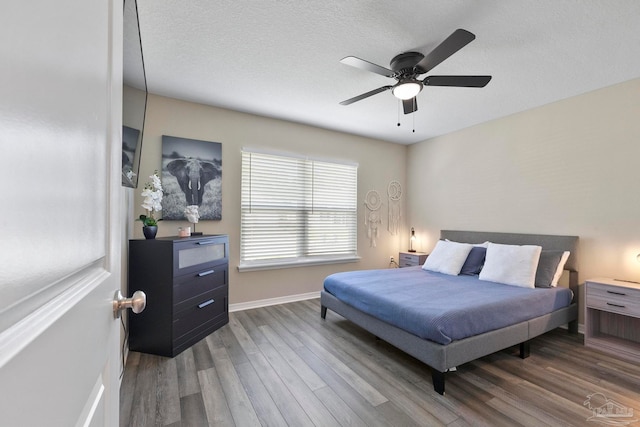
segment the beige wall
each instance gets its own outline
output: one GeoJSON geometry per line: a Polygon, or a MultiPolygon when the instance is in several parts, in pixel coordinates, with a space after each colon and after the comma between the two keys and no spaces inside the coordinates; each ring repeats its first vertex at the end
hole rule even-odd
{"type": "Polygon", "coordinates": [[[580,283],[597,276],[602,276],[640,281],[640,265],[635,258],[640,252],[640,78],[479,125],[410,146],[408,150],[408,221],[416,226],[424,250],[429,251],[436,242],[440,228],[574,235],[580,236],[578,263],[580,283]]]}
{"type": "MultiPolygon", "coordinates": [[[[222,221],[204,221],[197,224],[197,232],[228,234],[230,241],[230,303],[240,303],[319,291],[326,276],[339,271],[388,267],[391,254],[397,258],[398,249],[406,249],[407,229],[403,219],[401,235],[393,237],[387,230],[387,186],[391,180],[397,180],[405,187],[406,146],[330,131],[308,126],[186,102],[150,94],[145,126],[139,186],[135,193],[131,216],[136,217],[142,213],[140,192],[149,175],[161,165],[161,135],[176,136],[222,143],[223,186],[222,221]],[[241,154],[241,147],[266,148],[358,163],[358,202],[359,210],[358,251],[361,261],[353,263],[238,273],[237,268],[239,261],[241,154]],[[377,190],[385,201],[382,207],[384,221],[376,248],[370,247],[364,224],[364,196],[368,190],[377,190]]],[[[159,224],[158,236],[177,235],[177,227],[190,224],[180,221],[166,221],[159,224]]],[[[141,224],[135,223],[133,237],[142,239],[141,224]]],[[[404,204],[401,211],[404,217],[404,204]]]]}

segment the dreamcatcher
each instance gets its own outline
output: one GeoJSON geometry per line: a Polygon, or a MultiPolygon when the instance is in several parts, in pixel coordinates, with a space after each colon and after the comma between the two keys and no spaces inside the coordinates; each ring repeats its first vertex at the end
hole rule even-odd
{"type": "Polygon", "coordinates": [[[381,198],[379,194],[376,190],[369,190],[365,197],[365,205],[369,211],[365,217],[365,224],[367,227],[367,236],[370,241],[370,247],[376,247],[376,240],[378,236],[378,227],[383,222],[378,211],[382,204],[381,198]]]}
{"type": "Polygon", "coordinates": [[[393,235],[397,235],[399,230],[400,220],[401,217],[400,212],[400,201],[402,194],[402,187],[398,181],[391,181],[388,186],[388,197],[389,201],[388,206],[388,231],[393,235]]]}

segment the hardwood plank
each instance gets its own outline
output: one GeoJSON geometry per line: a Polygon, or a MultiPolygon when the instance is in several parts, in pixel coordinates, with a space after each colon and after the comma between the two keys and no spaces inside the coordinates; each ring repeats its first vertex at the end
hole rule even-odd
{"type": "Polygon", "coordinates": [[[235,423],[227,402],[224,392],[221,386],[215,367],[197,372],[202,392],[202,397],[206,415],[209,426],[234,427],[235,423]]]}
{"type": "Polygon", "coordinates": [[[195,365],[196,372],[212,368],[213,366],[213,360],[205,339],[198,341],[192,348],[195,365]]]}
{"type": "Polygon", "coordinates": [[[136,391],[133,396],[132,407],[129,424],[133,427],[152,425],[155,423],[156,403],[157,404],[155,393],[157,386],[157,365],[161,357],[142,353],[136,374],[136,391]],[[137,390],[145,390],[144,393],[137,392],[137,390]]]}
{"type": "Polygon", "coordinates": [[[250,362],[235,366],[240,379],[251,401],[262,426],[288,426],[268,391],[264,386],[250,362]]]}
{"type": "Polygon", "coordinates": [[[139,363],[140,353],[134,352],[129,352],[129,357],[124,368],[125,369],[121,384],[119,402],[120,400],[120,425],[127,425],[132,415],[133,403],[135,394],[137,375],[139,363]]]}
{"type": "Polygon", "coordinates": [[[233,333],[229,324],[227,324],[214,333],[215,337],[209,340],[210,335],[207,339],[208,345],[215,344],[217,347],[221,342],[229,355],[234,365],[240,364],[248,362],[248,359],[236,337],[233,333]]]}
{"type": "Polygon", "coordinates": [[[417,422],[408,414],[399,408],[397,406],[394,402],[388,401],[377,406],[377,410],[388,423],[393,426],[397,426],[410,427],[415,426],[417,427],[421,425],[417,422]]]}
{"type": "Polygon", "coordinates": [[[389,426],[394,425],[386,422],[379,411],[380,405],[374,407],[365,399],[347,382],[322,360],[305,347],[296,349],[297,354],[304,360],[306,364],[318,374],[322,379],[368,426],[389,426]]]}
{"type": "Polygon", "coordinates": [[[239,426],[259,426],[260,424],[251,402],[240,381],[239,377],[229,356],[225,348],[212,349],[213,360],[220,382],[225,394],[227,402],[235,423],[239,426]]]}
{"type": "MultiPolygon", "coordinates": [[[[229,325],[239,344],[242,348],[261,379],[264,385],[269,388],[277,407],[280,409],[283,415],[291,425],[313,425],[310,414],[304,408],[306,400],[301,396],[299,397],[291,391],[291,387],[287,382],[286,372],[281,372],[269,362],[267,356],[254,342],[242,325],[238,322],[234,320],[229,325]]],[[[263,342],[263,346],[268,345],[268,341],[262,337],[258,340],[263,342]]],[[[253,332],[262,335],[262,333],[258,330],[253,332]]]]}
{"type": "Polygon", "coordinates": [[[289,425],[294,426],[312,426],[314,425],[295,397],[286,386],[279,375],[269,363],[262,353],[255,353],[250,356],[251,363],[262,382],[265,387],[269,392],[276,405],[289,425]]]}
{"type": "Polygon", "coordinates": [[[158,365],[157,374],[156,401],[157,399],[156,410],[156,425],[169,425],[181,420],[181,405],[179,385],[179,376],[176,359],[163,358],[158,365]]]}
{"type": "Polygon", "coordinates": [[[355,426],[368,427],[366,423],[361,419],[358,416],[331,388],[326,386],[313,391],[316,396],[324,405],[335,418],[340,425],[345,426],[355,426]]]}
{"type": "Polygon", "coordinates": [[[261,346],[262,352],[269,362],[278,373],[287,387],[315,425],[332,426],[340,425],[322,403],[309,388],[300,377],[273,347],[269,344],[265,344],[261,346]]]}
{"type": "Polygon", "coordinates": [[[511,418],[516,420],[525,419],[535,420],[535,422],[528,422],[524,425],[543,425],[560,427],[566,425],[564,421],[545,412],[538,409],[533,401],[522,398],[509,390],[510,383],[488,374],[482,377],[471,371],[465,371],[464,374],[466,380],[480,388],[483,388],[495,397],[489,400],[489,405],[505,413],[511,418]],[[507,413],[509,408],[513,410],[514,416],[507,413]],[[496,402],[497,398],[501,402],[496,402]]]}
{"type": "Polygon", "coordinates": [[[280,336],[269,326],[265,325],[258,328],[266,338],[268,342],[275,348],[291,367],[296,372],[312,391],[325,387],[326,387],[326,383],[302,360],[294,350],[290,348],[280,336]]]}
{"type": "Polygon", "coordinates": [[[238,343],[246,355],[249,355],[260,351],[258,347],[242,325],[237,318],[238,316],[233,313],[230,316],[228,327],[230,328],[238,343]]]}
{"type": "MultiPolygon", "coordinates": [[[[265,338],[260,332],[258,328],[258,324],[263,327],[263,323],[260,319],[255,312],[258,310],[248,310],[246,311],[239,311],[231,314],[234,320],[240,323],[244,329],[251,338],[255,344],[260,344],[264,342],[265,338]]],[[[245,353],[247,350],[245,348],[245,353]]]]}
{"type": "Polygon", "coordinates": [[[376,406],[389,400],[353,370],[334,355],[331,351],[326,349],[306,335],[301,333],[298,337],[307,347],[311,351],[324,360],[326,360],[328,365],[340,376],[354,387],[357,392],[368,401],[371,405],[376,406]]]}
{"type": "Polygon", "coordinates": [[[202,396],[199,392],[194,394],[190,394],[180,398],[181,414],[181,418],[180,423],[181,427],[196,427],[208,425],[207,417],[202,396]]]}
{"type": "Polygon", "coordinates": [[[299,332],[295,333],[298,339],[307,346],[310,350],[323,359],[328,361],[329,366],[339,375],[348,382],[354,385],[356,390],[368,401],[374,406],[383,403],[388,399],[355,373],[347,364],[356,362],[353,358],[333,346],[331,341],[330,341],[309,326],[284,304],[276,307],[288,315],[297,325],[299,332]]]}
{"type": "Polygon", "coordinates": [[[283,325],[288,323],[287,319],[279,315],[276,310],[271,307],[265,307],[262,312],[263,313],[263,317],[267,319],[267,323],[273,330],[277,332],[280,337],[287,343],[287,345],[293,349],[304,347],[304,346],[290,330],[283,325]]]}
{"type": "Polygon", "coordinates": [[[179,373],[178,384],[181,397],[200,392],[200,388],[197,375],[196,365],[192,348],[188,348],[174,358],[179,373]]]}

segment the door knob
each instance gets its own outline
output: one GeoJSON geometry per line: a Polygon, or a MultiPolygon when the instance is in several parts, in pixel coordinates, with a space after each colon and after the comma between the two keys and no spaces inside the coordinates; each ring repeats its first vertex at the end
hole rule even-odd
{"type": "Polygon", "coordinates": [[[122,294],[120,290],[117,290],[114,297],[113,304],[114,317],[119,318],[122,310],[129,308],[136,314],[140,313],[145,309],[146,305],[146,294],[142,291],[138,291],[134,292],[131,298],[125,298],[122,294]]]}

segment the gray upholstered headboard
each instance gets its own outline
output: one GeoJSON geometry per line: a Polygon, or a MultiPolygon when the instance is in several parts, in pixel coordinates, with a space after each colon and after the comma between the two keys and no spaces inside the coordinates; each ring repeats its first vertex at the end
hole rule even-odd
{"type": "Polygon", "coordinates": [[[547,250],[557,250],[570,251],[571,253],[565,265],[565,270],[576,272],[577,268],[576,255],[578,240],[578,236],[568,236],[528,234],[493,232],[463,231],[455,230],[441,230],[441,238],[459,242],[470,243],[481,243],[487,241],[504,244],[531,245],[537,245],[547,250]]]}

